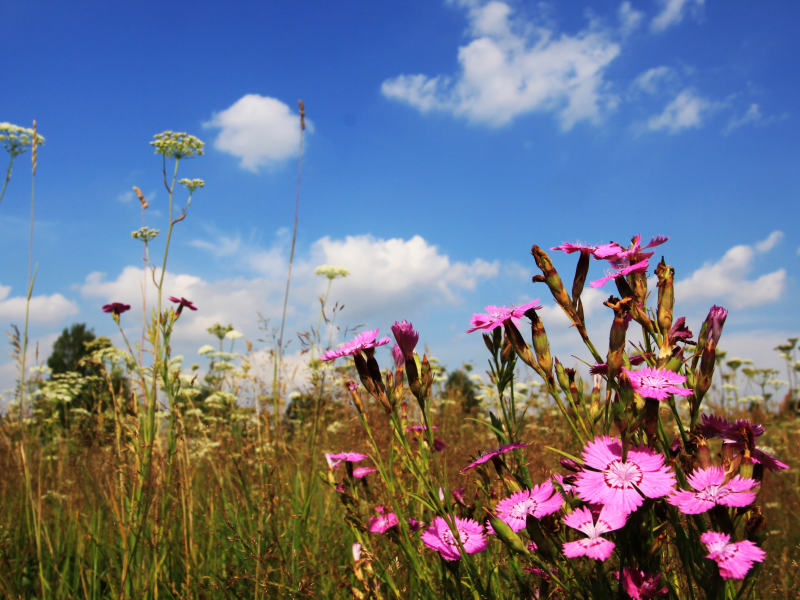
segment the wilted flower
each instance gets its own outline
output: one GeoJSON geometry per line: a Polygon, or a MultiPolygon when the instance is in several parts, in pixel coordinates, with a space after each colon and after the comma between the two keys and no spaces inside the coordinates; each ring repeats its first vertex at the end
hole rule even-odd
{"type": "Polygon", "coordinates": [[[665,587],[659,589],[661,576],[661,573],[647,573],[626,567],[623,569],[622,578],[622,584],[625,590],[632,600],[648,600],[667,593],[669,588],[665,587]]]}
{"type": "Polygon", "coordinates": [[[762,436],[765,430],[762,425],[752,423],[744,419],[730,422],[722,417],[702,415],[703,424],[698,427],[701,433],[705,438],[717,437],[723,439],[726,444],[731,444],[733,448],[740,450],[749,449],[751,457],[754,461],[763,464],[769,471],[776,472],[790,467],[783,463],[770,453],[762,449],[756,448],[755,438],[762,436]]]}
{"type": "Polygon", "coordinates": [[[170,296],[169,299],[170,301],[179,305],[176,314],[179,315],[181,314],[183,309],[187,308],[195,312],[197,309],[194,304],[190,301],[182,297],[178,298],[170,296]]]}
{"type": "Polygon", "coordinates": [[[563,496],[556,490],[548,479],[543,484],[535,486],[531,489],[520,490],[498,503],[496,508],[498,517],[504,521],[515,533],[525,528],[527,514],[538,519],[558,511],[563,503],[563,496]]]}
{"type": "Polygon", "coordinates": [[[507,308],[506,306],[499,307],[491,305],[485,307],[487,314],[475,313],[471,320],[472,329],[467,330],[467,334],[480,329],[489,331],[502,326],[506,321],[511,320],[516,324],[524,315],[526,311],[532,309],[539,310],[543,306],[537,305],[539,297],[531,302],[518,307],[507,308]]]}
{"type": "MultiPolygon", "coordinates": [[[[452,561],[459,560],[461,557],[458,545],[449,526],[443,517],[436,516],[429,528],[421,534],[421,539],[428,548],[438,551],[445,560],[452,561]]],[[[488,546],[488,541],[485,536],[482,525],[471,519],[462,519],[458,517],[453,517],[461,544],[468,554],[483,552],[488,546]]]]}
{"type": "Polygon", "coordinates": [[[103,306],[102,308],[103,312],[112,314],[118,316],[127,311],[132,307],[129,305],[117,302],[115,302],[103,306]]]}
{"type": "Polygon", "coordinates": [[[570,558],[585,556],[598,560],[606,560],[612,553],[615,547],[614,543],[600,536],[605,533],[617,530],[624,526],[626,519],[626,513],[607,503],[601,510],[596,523],[591,511],[586,507],[579,508],[570,514],[564,517],[563,521],[565,525],[583,532],[587,537],[577,541],[564,543],[562,547],[565,555],[570,558]]]}
{"type": "Polygon", "coordinates": [[[184,179],[179,180],[179,184],[184,185],[191,195],[196,189],[204,187],[204,181],[200,179],[188,179],[184,178],[184,179]]]}
{"type": "Polygon", "coordinates": [[[718,565],[721,577],[725,579],[743,579],[752,566],[754,562],[762,562],[767,554],[753,542],[747,540],[734,543],[730,543],[730,536],[726,534],[710,531],[701,535],[701,540],[707,547],[710,553],[705,557],[715,561],[718,565]]]}
{"type": "Polygon", "coordinates": [[[693,390],[676,386],[686,381],[686,377],[665,369],[658,369],[649,367],[645,367],[638,371],[632,371],[623,367],[622,369],[628,376],[635,392],[639,393],[642,397],[655,399],[661,401],[667,399],[673,394],[677,394],[683,396],[690,396],[693,390]]]}
{"type": "Polygon", "coordinates": [[[138,230],[131,233],[132,238],[142,242],[147,243],[152,240],[156,238],[160,231],[156,229],[152,229],[148,227],[143,227],[138,230]]]}
{"type": "Polygon", "coordinates": [[[596,437],[584,447],[583,458],[586,466],[596,470],[583,469],[576,477],[576,487],[580,498],[586,502],[613,505],[627,515],[643,504],[642,494],[649,498],[657,498],[667,495],[674,489],[675,476],[664,463],[664,457],[655,451],[643,446],[631,447],[628,453],[626,462],[622,462],[622,446],[617,439],[606,435],[596,437]]]}
{"type": "Polygon", "coordinates": [[[677,507],[685,514],[699,514],[708,511],[716,505],[720,505],[732,507],[742,507],[750,505],[756,499],[756,492],[750,491],[759,484],[754,480],[736,475],[729,482],[722,484],[725,480],[725,470],[718,466],[712,466],[707,468],[694,471],[687,479],[694,491],[679,490],[667,498],[667,502],[677,507]]]}
{"type": "Polygon", "coordinates": [[[171,131],[165,131],[161,133],[154,135],[155,140],[149,143],[156,149],[156,153],[161,154],[166,158],[174,158],[176,159],[189,158],[203,154],[204,143],[194,136],[183,133],[175,133],[171,131]]]}
{"type": "Polygon", "coordinates": [[[487,452],[479,452],[478,458],[465,468],[460,471],[463,475],[468,471],[486,462],[494,457],[512,450],[525,448],[528,445],[524,442],[518,441],[507,445],[500,447],[495,450],[487,452]]]}
{"type": "Polygon", "coordinates": [[[328,278],[330,281],[340,277],[343,278],[350,275],[350,271],[343,267],[328,265],[321,265],[315,268],[314,275],[321,276],[328,278]]]}

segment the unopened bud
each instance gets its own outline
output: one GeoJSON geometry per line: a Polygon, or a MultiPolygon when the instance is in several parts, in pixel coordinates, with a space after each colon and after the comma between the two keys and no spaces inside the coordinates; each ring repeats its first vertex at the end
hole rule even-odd
{"type": "Polygon", "coordinates": [[[745,530],[748,540],[757,544],[762,544],[766,538],[766,520],[759,507],[757,506],[752,509],[751,515],[745,525],[745,530]]]}
{"type": "Polygon", "coordinates": [[[672,326],[674,302],[674,276],[675,272],[673,268],[665,263],[663,256],[661,262],[656,266],[655,273],[658,279],[658,313],[657,320],[661,333],[667,341],[672,326]]]}
{"type": "Polygon", "coordinates": [[[560,463],[562,467],[570,471],[577,473],[581,472],[583,469],[582,465],[573,459],[561,459],[560,463]]]}
{"type": "Polygon", "coordinates": [[[526,344],[522,335],[512,321],[508,320],[504,324],[506,335],[506,339],[510,341],[520,359],[528,365],[537,370],[537,365],[534,359],[533,354],[526,344]]]}
{"type": "Polygon", "coordinates": [[[363,405],[362,400],[358,391],[358,384],[354,381],[350,380],[345,383],[345,386],[349,394],[354,405],[359,412],[359,413],[363,413],[363,405]]]}
{"type": "Polygon", "coordinates": [[[538,314],[533,308],[525,312],[525,316],[531,318],[532,343],[536,356],[539,367],[546,373],[552,373],[553,363],[550,351],[548,338],[542,321],[538,314]]]}
{"type": "Polygon", "coordinates": [[[492,512],[487,510],[486,515],[496,535],[501,542],[514,552],[527,556],[530,554],[528,550],[519,535],[512,530],[510,526],[492,512]]]}

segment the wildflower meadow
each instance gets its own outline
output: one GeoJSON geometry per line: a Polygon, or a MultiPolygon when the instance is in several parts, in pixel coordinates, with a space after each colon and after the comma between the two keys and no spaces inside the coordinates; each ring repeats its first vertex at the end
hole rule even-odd
{"type": "MultiPolygon", "coordinates": [[[[425,333],[396,313],[354,329],[347,327],[336,299],[337,282],[351,274],[344,266],[320,265],[315,273],[327,281],[318,319],[299,333],[285,328],[295,237],[293,241],[282,315],[265,315],[260,332],[238,332],[231,324],[215,323],[191,368],[173,353],[175,325],[189,313],[203,314],[203,297],[181,298],[166,284],[171,249],[184,221],[202,209],[203,180],[182,177],[186,160],[201,161],[205,144],[192,134],[164,131],[150,141],[167,193],[168,228],[162,232],[146,226],[149,203],[137,186],[143,226],[132,231],[131,252],[142,253],[147,276],[142,285],[157,291],[156,305],[143,305],[140,297],[121,297],[101,308],[120,335],[83,341],[80,360],[58,374],[30,354],[27,318],[8,330],[18,378],[0,423],[0,589],[3,598],[146,599],[274,598],[439,599],[762,599],[798,597],[800,518],[797,337],[779,347],[789,379],[777,403],[764,401],[777,373],[725,354],[726,307],[711,305],[702,323],[684,319],[669,256],[671,231],[631,232],[631,241],[588,245],[549,239],[547,228],[531,228],[532,281],[522,281],[530,297],[553,299],[569,321],[575,355],[555,356],[547,337],[558,326],[547,322],[539,299],[517,306],[500,297],[463,324],[477,364],[448,369],[425,344],[425,333]],[[603,291],[608,337],[590,340],[582,297],[586,286],[603,291]],[[302,343],[303,373],[284,359],[290,337],[302,343]],[[575,259],[575,274],[559,273],[550,258],[558,252],[575,259]],[[588,282],[589,266],[605,266],[606,277],[588,282]],[[152,255],[150,244],[158,237],[166,240],[163,255],[152,255]],[[761,387],[762,396],[744,397],[744,382],[761,387]],[[253,353],[266,349],[270,366],[258,366],[253,353]]],[[[0,134],[10,159],[0,202],[11,184],[31,183],[31,256],[33,245],[37,151],[46,141],[37,129],[1,123],[0,134]]],[[[31,257],[27,295],[28,303],[38,280],[31,257]]],[[[300,103],[301,151],[305,112],[300,103]]]]}

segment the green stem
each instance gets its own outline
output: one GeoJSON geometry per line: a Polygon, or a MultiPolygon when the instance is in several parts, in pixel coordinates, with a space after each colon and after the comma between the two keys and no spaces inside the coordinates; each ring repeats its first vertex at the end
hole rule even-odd
{"type": "Polygon", "coordinates": [[[0,202],[2,202],[7,186],[11,176],[12,172],[13,163],[15,158],[15,154],[10,152],[10,156],[9,165],[7,171],[7,175],[1,192],[0,193],[0,202]]]}

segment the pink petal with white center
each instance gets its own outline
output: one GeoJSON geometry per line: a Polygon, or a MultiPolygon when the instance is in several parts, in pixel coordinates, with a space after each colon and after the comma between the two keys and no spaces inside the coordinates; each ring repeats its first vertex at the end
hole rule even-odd
{"type": "Polygon", "coordinates": [[[564,555],[570,558],[574,558],[584,556],[597,560],[605,560],[611,556],[616,545],[609,540],[602,538],[585,538],[577,541],[564,543],[562,547],[564,555]]]}
{"type": "Polygon", "coordinates": [[[725,579],[743,579],[752,566],[754,562],[762,562],[767,554],[752,542],[746,540],[735,543],[730,543],[730,536],[716,532],[710,531],[701,535],[701,540],[707,547],[710,553],[705,557],[715,561],[718,565],[721,577],[725,579]]]}
{"type": "Polygon", "coordinates": [[[520,490],[497,504],[497,514],[513,531],[517,532],[525,528],[527,515],[539,518],[553,513],[559,510],[563,503],[563,498],[559,492],[554,489],[552,483],[548,480],[530,490],[520,490]]]}

